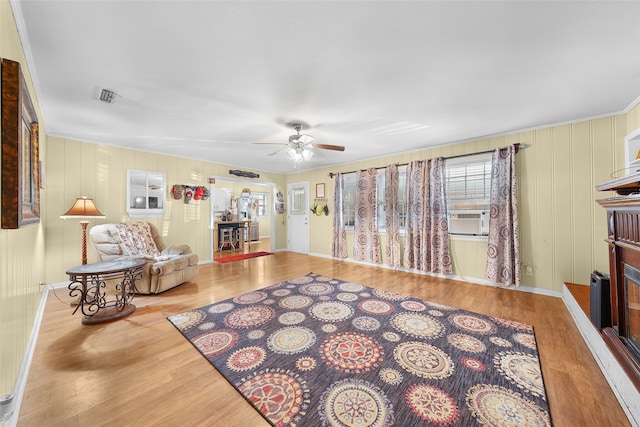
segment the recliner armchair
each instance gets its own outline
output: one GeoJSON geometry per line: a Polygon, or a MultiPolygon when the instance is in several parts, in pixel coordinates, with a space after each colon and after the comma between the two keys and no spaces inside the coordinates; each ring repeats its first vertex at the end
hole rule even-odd
{"type": "Polygon", "coordinates": [[[191,249],[188,245],[166,246],[156,227],[152,223],[140,222],[135,223],[109,224],[96,225],[90,229],[90,241],[95,251],[98,262],[105,262],[125,258],[144,258],[147,262],[143,275],[135,284],[139,294],[157,294],[182,284],[194,278],[199,273],[198,256],[192,253],[191,249]]]}

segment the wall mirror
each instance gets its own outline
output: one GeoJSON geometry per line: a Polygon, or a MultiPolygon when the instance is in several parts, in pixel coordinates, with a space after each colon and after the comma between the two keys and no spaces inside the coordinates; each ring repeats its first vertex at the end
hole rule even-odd
{"type": "Polygon", "coordinates": [[[129,169],[127,172],[127,213],[132,217],[162,216],[165,211],[166,199],[165,201],[166,174],[159,172],[153,172],[129,169]]]}
{"type": "Polygon", "coordinates": [[[6,59],[2,59],[1,82],[2,90],[1,105],[2,117],[1,121],[2,135],[1,159],[2,167],[2,210],[1,221],[3,229],[16,229],[29,224],[39,223],[40,217],[39,140],[39,130],[38,119],[27,88],[19,63],[6,59]]]}

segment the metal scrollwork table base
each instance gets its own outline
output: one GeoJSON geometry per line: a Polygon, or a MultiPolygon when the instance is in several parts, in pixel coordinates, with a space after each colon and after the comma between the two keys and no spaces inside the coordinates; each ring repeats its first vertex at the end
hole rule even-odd
{"type": "Polygon", "coordinates": [[[141,277],[146,263],[143,259],[128,259],[107,262],[83,265],[70,269],[66,272],[72,282],[68,285],[70,297],[79,297],[78,303],[73,313],[74,315],[79,309],[83,315],[82,323],[86,325],[106,322],[127,316],[135,311],[136,307],[131,302],[136,292],[135,281],[141,277]]]}

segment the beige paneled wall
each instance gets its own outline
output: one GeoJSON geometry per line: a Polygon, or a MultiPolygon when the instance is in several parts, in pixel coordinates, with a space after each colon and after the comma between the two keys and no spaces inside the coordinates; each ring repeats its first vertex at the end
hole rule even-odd
{"type": "MultiPolygon", "coordinates": [[[[330,256],[333,211],[333,180],[328,177],[328,172],[344,172],[414,160],[484,151],[521,142],[528,146],[517,155],[520,202],[521,263],[532,266],[533,276],[522,275],[522,285],[560,293],[564,281],[587,284],[592,269],[608,270],[607,251],[604,242],[606,235],[604,210],[596,203],[597,199],[611,196],[596,192],[594,186],[611,179],[612,173],[623,166],[623,141],[627,131],[625,114],[570,124],[551,127],[409,153],[287,176],[287,182],[309,181],[313,198],[316,183],[326,182],[331,216],[311,217],[310,252],[330,256]]],[[[473,241],[456,240],[451,243],[456,274],[471,279],[483,279],[486,260],[486,243],[473,241]]],[[[348,247],[352,250],[352,235],[348,232],[348,247]]],[[[386,237],[382,235],[383,246],[386,237]]]]}
{"type": "MultiPolygon", "coordinates": [[[[46,190],[41,190],[41,222],[14,230],[0,230],[0,396],[13,392],[16,381],[35,319],[43,288],[38,284],[45,281],[45,245],[44,232],[46,225],[46,190]]],[[[9,2],[5,0],[0,0],[0,57],[19,62],[40,122],[40,158],[45,160],[47,151],[47,138],[37,98],[33,89],[32,81],[9,2]]]]}
{"type": "MultiPolygon", "coordinates": [[[[221,164],[174,157],[54,137],[50,137],[47,173],[47,186],[50,191],[50,205],[46,244],[47,250],[47,281],[58,282],[68,280],[63,272],[81,262],[81,230],[77,220],[62,220],[58,217],[69,208],[77,197],[86,196],[93,198],[98,208],[106,215],[105,219],[91,220],[89,227],[101,223],[143,220],[155,223],[167,244],[189,244],[202,261],[211,259],[209,226],[210,220],[210,201],[192,200],[186,205],[182,199],[176,200],[167,195],[166,211],[163,217],[139,218],[131,219],[126,213],[126,170],[131,169],[165,172],[167,180],[167,192],[175,184],[208,186],[208,177],[228,175],[229,167],[221,164]]],[[[282,187],[284,176],[260,173],[260,181],[273,183],[282,187]]],[[[276,232],[278,236],[276,247],[284,241],[286,230],[281,226],[276,232]]],[[[89,243],[88,254],[89,262],[95,262],[95,255],[89,243]]]]}
{"type": "Polygon", "coordinates": [[[627,134],[632,132],[640,128],[640,101],[627,113],[627,134]]]}

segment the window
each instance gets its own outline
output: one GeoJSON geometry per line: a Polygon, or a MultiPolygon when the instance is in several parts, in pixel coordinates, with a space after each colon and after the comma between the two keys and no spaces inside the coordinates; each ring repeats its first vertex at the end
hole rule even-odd
{"type": "MultiPolygon", "coordinates": [[[[385,170],[381,169],[378,173],[377,177],[378,193],[378,207],[377,211],[378,219],[378,224],[379,230],[384,231],[386,230],[386,219],[388,207],[385,198],[385,187],[386,181],[385,174],[385,170]]],[[[399,184],[398,193],[399,227],[403,231],[406,224],[406,188],[406,166],[400,166],[398,169],[398,176],[399,184]]]]}
{"type": "Polygon", "coordinates": [[[291,207],[290,214],[301,215],[306,213],[307,208],[305,205],[305,189],[302,187],[296,187],[291,189],[290,198],[290,203],[291,207]]]}
{"type": "Polygon", "coordinates": [[[489,208],[491,177],[491,163],[492,153],[481,154],[450,159],[446,160],[446,188],[447,206],[449,211],[462,210],[488,210],[489,208]]]}
{"type": "Polygon", "coordinates": [[[406,165],[398,169],[399,175],[398,206],[399,211],[400,227],[401,230],[404,230],[406,226],[407,210],[407,184],[406,165]]]}
{"type": "MultiPolygon", "coordinates": [[[[449,159],[446,160],[445,180],[447,203],[451,234],[488,235],[488,214],[490,198],[492,159],[492,152],[485,153],[449,159]]],[[[356,195],[356,173],[344,174],[344,187],[342,211],[344,216],[346,229],[352,229],[355,225],[356,195]]],[[[377,222],[380,231],[385,231],[387,209],[384,191],[385,181],[385,171],[383,167],[378,171],[377,180],[377,222]]],[[[400,229],[404,230],[406,226],[407,206],[407,183],[406,166],[398,167],[399,177],[398,200],[398,207],[400,215],[400,229]]]]}
{"type": "MultiPolygon", "coordinates": [[[[355,224],[356,196],[356,173],[344,174],[343,214],[346,228],[353,228],[355,224]]],[[[377,174],[377,220],[379,231],[385,231],[386,227],[386,203],[384,191],[385,187],[385,169],[380,169],[377,174]]],[[[398,200],[400,215],[400,228],[404,230],[406,219],[406,167],[399,167],[399,189],[398,200]]]]}
{"type": "Polygon", "coordinates": [[[267,207],[267,193],[251,193],[250,200],[251,206],[254,211],[257,217],[267,217],[266,205],[267,207]]]}
{"type": "Polygon", "coordinates": [[[343,202],[343,212],[345,227],[349,228],[353,228],[355,225],[356,194],[356,173],[344,174],[343,202]]]}
{"type": "Polygon", "coordinates": [[[446,161],[445,181],[450,234],[484,236],[488,235],[488,230],[491,181],[492,153],[481,154],[450,159],[446,161]]]}
{"type": "Polygon", "coordinates": [[[127,183],[126,192],[127,202],[126,209],[130,217],[159,216],[163,216],[165,209],[165,174],[158,172],[151,172],[127,169],[127,183]]]}

